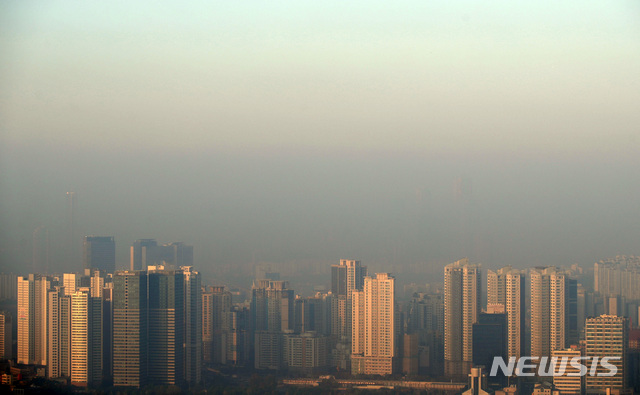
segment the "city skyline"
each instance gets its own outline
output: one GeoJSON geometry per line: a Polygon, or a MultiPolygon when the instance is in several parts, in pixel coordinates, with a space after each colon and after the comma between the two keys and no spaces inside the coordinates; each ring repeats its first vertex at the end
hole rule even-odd
{"type": "Polygon", "coordinates": [[[588,264],[608,256],[636,254],[639,186],[634,182],[640,144],[636,130],[640,59],[636,3],[623,1],[603,4],[532,2],[520,4],[430,2],[326,4],[211,4],[202,2],[158,7],[148,3],[78,6],[65,0],[45,5],[9,1],[0,7],[0,46],[7,55],[0,80],[0,143],[0,265],[13,271],[32,265],[34,231],[44,225],[48,231],[51,270],[73,270],[80,259],[80,238],[85,235],[111,235],[117,240],[116,267],[127,267],[126,243],[145,238],[183,241],[197,248],[196,263],[207,276],[219,275],[233,265],[264,262],[314,261],[321,266],[340,256],[358,256],[374,268],[389,264],[437,266],[464,256],[486,264],[519,268],[540,265],[588,264]],[[60,250],[71,243],[72,251],[60,250]]]}

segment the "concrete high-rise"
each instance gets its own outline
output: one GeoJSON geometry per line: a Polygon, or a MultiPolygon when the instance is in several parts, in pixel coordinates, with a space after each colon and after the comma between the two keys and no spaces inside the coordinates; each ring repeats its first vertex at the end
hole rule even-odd
{"type": "Polygon", "coordinates": [[[145,385],[148,366],[148,352],[147,345],[148,341],[147,282],[147,273],[138,271],[120,271],[115,273],[113,280],[113,376],[114,386],[141,387],[145,385]]]}
{"type": "Polygon", "coordinates": [[[284,367],[283,341],[284,342],[283,334],[294,329],[294,291],[288,288],[288,281],[256,280],[253,285],[251,306],[252,326],[254,333],[254,364],[256,369],[263,369],[278,370],[284,367]]]}
{"type": "Polygon", "coordinates": [[[473,347],[472,337],[473,323],[477,321],[481,308],[481,273],[479,265],[469,263],[468,259],[464,258],[445,267],[444,290],[444,336],[445,374],[449,376],[463,377],[468,374],[472,365],[473,347]]]}
{"type": "Polygon", "coordinates": [[[617,373],[612,376],[602,375],[609,372],[609,369],[598,363],[595,375],[588,374],[585,379],[586,388],[587,392],[600,391],[604,393],[606,389],[622,390],[627,388],[628,383],[627,364],[629,337],[629,322],[627,318],[608,315],[601,315],[601,316],[587,318],[585,326],[585,356],[594,358],[615,357],[619,359],[612,359],[608,362],[617,367],[617,373]]]}
{"type": "Polygon", "coordinates": [[[0,359],[12,359],[12,343],[13,339],[12,332],[12,318],[10,313],[6,311],[0,311],[0,359]]]}
{"type": "Polygon", "coordinates": [[[487,301],[488,305],[502,305],[507,315],[508,355],[518,358],[524,355],[525,349],[524,337],[525,323],[525,276],[520,270],[513,269],[509,266],[495,271],[489,270],[487,274],[487,301]]]}
{"type": "Polygon", "coordinates": [[[147,266],[164,266],[165,268],[175,270],[183,266],[193,266],[193,246],[189,246],[182,242],[175,242],[158,245],[155,239],[141,239],[135,241],[130,249],[130,270],[147,270],[147,266]]]}
{"type": "Polygon", "coordinates": [[[185,305],[184,300],[184,280],[182,271],[166,270],[161,266],[149,266],[147,275],[148,283],[148,378],[149,382],[155,385],[182,385],[185,370],[184,365],[184,309],[185,305]]]}
{"type": "Polygon", "coordinates": [[[48,292],[48,340],[47,375],[49,378],[66,377],[71,377],[71,340],[72,326],[71,294],[66,293],[64,287],[58,286],[48,292]]]}
{"type": "Polygon", "coordinates": [[[80,288],[71,295],[71,380],[72,384],[84,386],[95,384],[100,384],[102,380],[103,366],[102,309],[102,297],[92,297],[90,288],[80,288]]]}
{"type": "Polygon", "coordinates": [[[100,269],[112,274],[115,270],[115,242],[113,237],[91,236],[85,236],[83,243],[83,267],[86,269],[100,269]]]}
{"type": "MultiPolygon", "coordinates": [[[[185,346],[184,353],[184,379],[191,384],[196,384],[201,381],[202,361],[202,319],[201,274],[190,266],[182,266],[179,268],[182,272],[184,280],[184,342],[185,346]]],[[[184,256],[179,259],[193,260],[193,247],[190,247],[190,258],[184,256]]]]}
{"type": "Polygon", "coordinates": [[[31,274],[26,277],[17,277],[18,296],[17,307],[18,316],[17,321],[17,338],[18,342],[17,357],[18,363],[43,365],[47,365],[47,347],[48,335],[47,331],[48,327],[47,322],[47,307],[48,292],[51,287],[51,279],[45,276],[31,274]]]}
{"type": "Polygon", "coordinates": [[[227,357],[227,347],[228,321],[232,306],[232,296],[230,292],[225,290],[223,286],[212,287],[212,286],[205,289],[202,295],[202,315],[203,323],[202,327],[203,347],[203,357],[204,361],[211,363],[225,364],[227,357]]]}
{"type": "Polygon", "coordinates": [[[368,374],[387,375],[395,372],[397,362],[396,337],[397,333],[395,305],[395,279],[389,273],[377,273],[375,277],[368,276],[364,278],[363,291],[353,291],[352,310],[352,354],[351,368],[352,374],[368,374]]]}
{"type": "Polygon", "coordinates": [[[536,357],[551,356],[553,351],[564,349],[573,344],[577,344],[578,340],[577,325],[577,281],[569,276],[569,274],[554,267],[533,268],[530,273],[531,325],[531,355],[536,357]]]}
{"type": "Polygon", "coordinates": [[[337,368],[345,370],[349,368],[351,347],[352,331],[351,319],[352,295],[354,291],[361,291],[363,288],[364,278],[367,274],[367,267],[361,265],[361,261],[341,259],[339,263],[331,266],[331,289],[332,293],[331,304],[331,312],[332,334],[338,342],[334,354],[333,363],[337,368]]]}
{"type": "Polygon", "coordinates": [[[580,358],[582,354],[581,350],[577,347],[560,350],[556,350],[552,352],[552,357],[557,358],[557,363],[554,370],[553,384],[561,394],[574,395],[579,395],[583,393],[583,382],[584,378],[580,375],[580,368],[573,366],[570,362],[572,358],[576,357],[580,358]],[[568,361],[564,365],[564,370],[562,367],[562,360],[568,361]]]}
{"type": "Polygon", "coordinates": [[[160,262],[155,262],[155,260],[151,257],[154,256],[157,243],[155,239],[139,239],[134,242],[130,249],[130,270],[146,270],[148,265],[153,264],[160,264],[160,262]],[[152,261],[148,264],[149,261],[152,261]]]}

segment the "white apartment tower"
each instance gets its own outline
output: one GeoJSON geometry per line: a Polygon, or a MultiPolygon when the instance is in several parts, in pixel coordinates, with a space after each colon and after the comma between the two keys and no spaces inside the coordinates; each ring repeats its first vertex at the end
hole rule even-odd
{"type": "Polygon", "coordinates": [[[509,266],[495,271],[489,270],[487,274],[487,281],[488,285],[487,294],[488,298],[487,300],[488,306],[495,305],[499,305],[503,306],[507,316],[508,345],[507,350],[508,356],[518,358],[522,356],[524,352],[525,304],[525,290],[524,275],[520,270],[513,269],[509,266]]]}
{"type": "Polygon", "coordinates": [[[462,377],[468,374],[472,365],[472,325],[476,322],[481,309],[481,276],[480,265],[470,264],[468,258],[464,258],[445,267],[444,290],[444,340],[445,374],[449,376],[455,376],[462,377]]]}
{"type": "Polygon", "coordinates": [[[48,291],[52,285],[48,277],[31,274],[26,277],[18,277],[17,282],[18,294],[17,309],[18,315],[17,320],[17,338],[18,342],[17,357],[18,363],[43,365],[47,365],[47,342],[48,338],[47,329],[47,305],[48,291]]]}
{"type": "Polygon", "coordinates": [[[598,317],[587,318],[585,326],[585,332],[586,356],[602,358],[606,356],[611,357],[617,357],[618,359],[612,359],[608,362],[617,367],[617,374],[608,377],[600,374],[608,373],[609,369],[598,363],[595,375],[586,375],[586,388],[587,392],[604,392],[608,389],[624,390],[627,386],[628,375],[627,368],[627,356],[629,340],[629,322],[628,318],[608,315],[602,315],[598,317]]]}
{"type": "Polygon", "coordinates": [[[387,375],[393,373],[396,354],[396,346],[395,342],[396,334],[395,305],[395,279],[389,273],[378,273],[375,278],[368,276],[364,278],[364,286],[362,291],[354,291],[352,297],[352,374],[372,374],[387,375]]]}

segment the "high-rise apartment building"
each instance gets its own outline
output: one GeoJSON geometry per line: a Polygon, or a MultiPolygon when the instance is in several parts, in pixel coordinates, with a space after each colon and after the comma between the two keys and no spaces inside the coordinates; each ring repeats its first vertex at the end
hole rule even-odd
{"type": "MultiPolygon", "coordinates": [[[[185,359],[184,366],[185,371],[184,378],[189,384],[196,384],[201,381],[202,361],[202,316],[201,277],[200,273],[190,266],[182,266],[179,268],[182,272],[184,280],[184,345],[185,343],[184,356],[185,359]]],[[[175,258],[181,261],[193,260],[193,247],[183,246],[189,251],[185,252],[186,256],[182,255],[175,258]]]]}
{"type": "Polygon", "coordinates": [[[147,342],[148,338],[147,285],[147,273],[139,271],[117,271],[113,278],[113,378],[114,386],[141,387],[145,385],[148,366],[148,355],[147,342]]]}
{"type": "Polygon", "coordinates": [[[12,331],[12,317],[10,313],[6,311],[0,311],[0,359],[12,359],[12,344],[13,340],[12,331]]]}
{"type": "Polygon", "coordinates": [[[72,384],[83,386],[101,383],[103,370],[103,354],[102,349],[103,345],[102,330],[102,297],[92,297],[90,288],[80,288],[71,295],[71,380],[72,384]]]}
{"type": "Polygon", "coordinates": [[[629,322],[627,318],[607,315],[587,318],[585,326],[585,356],[594,358],[615,357],[619,359],[612,359],[608,362],[617,367],[617,373],[612,376],[606,376],[601,374],[609,373],[609,369],[602,365],[601,363],[597,365],[595,375],[588,374],[585,379],[587,392],[598,391],[604,392],[606,389],[622,390],[626,388],[628,383],[627,366],[627,356],[629,340],[629,322]]]}
{"type": "Polygon", "coordinates": [[[488,305],[502,305],[507,315],[508,355],[518,358],[524,355],[525,349],[524,337],[525,323],[525,275],[520,271],[510,267],[506,267],[495,271],[489,270],[487,274],[487,301],[488,305]]]}
{"type": "Polygon", "coordinates": [[[594,287],[595,291],[607,297],[614,296],[619,296],[629,300],[640,300],[640,257],[634,256],[626,256],[622,255],[595,263],[594,266],[594,287]]]}
{"type": "Polygon", "coordinates": [[[444,343],[445,365],[445,375],[462,377],[468,374],[472,365],[473,347],[472,339],[473,323],[477,321],[481,308],[481,273],[479,265],[469,263],[468,259],[464,258],[445,267],[444,292],[444,330],[445,334],[444,343]]]}
{"type": "Polygon", "coordinates": [[[363,288],[364,278],[367,274],[367,267],[361,265],[361,261],[341,259],[339,263],[331,266],[331,274],[332,278],[331,287],[332,294],[331,303],[331,312],[332,334],[337,340],[336,348],[333,352],[333,364],[338,368],[344,370],[349,370],[351,349],[352,329],[351,319],[352,295],[354,291],[361,291],[363,288]]]}
{"type": "Polygon", "coordinates": [[[273,281],[264,279],[255,281],[253,286],[251,303],[252,327],[254,331],[254,363],[256,369],[265,369],[278,370],[284,368],[283,341],[283,333],[294,329],[294,291],[288,288],[288,281],[273,281]]]}
{"type": "Polygon", "coordinates": [[[17,338],[18,342],[17,359],[18,363],[44,365],[47,363],[47,343],[48,339],[47,326],[47,307],[48,292],[51,287],[51,279],[45,276],[31,274],[26,277],[17,277],[18,296],[17,307],[18,316],[17,323],[17,338]]]}
{"type": "Polygon", "coordinates": [[[394,373],[397,354],[396,336],[397,334],[395,304],[395,279],[389,273],[377,273],[375,277],[365,277],[363,291],[354,291],[352,298],[352,355],[351,370],[353,374],[373,374],[386,375],[394,373]]]}
{"type": "Polygon", "coordinates": [[[115,242],[113,237],[91,236],[85,236],[83,243],[83,267],[86,269],[100,269],[112,274],[115,270],[115,242]]]}
{"type": "Polygon", "coordinates": [[[228,322],[229,314],[232,308],[232,296],[230,292],[225,290],[223,286],[211,286],[206,288],[202,295],[202,316],[203,360],[210,363],[225,364],[227,359],[227,338],[229,327],[228,322]]]}
{"type": "Polygon", "coordinates": [[[550,356],[554,350],[560,350],[578,342],[577,321],[577,281],[569,276],[569,274],[554,267],[540,267],[531,270],[530,274],[531,288],[531,356],[550,356]]]}
{"type": "Polygon", "coordinates": [[[72,314],[71,295],[66,293],[65,287],[58,286],[48,292],[48,345],[47,374],[49,378],[66,377],[71,377],[71,354],[72,314]]]}

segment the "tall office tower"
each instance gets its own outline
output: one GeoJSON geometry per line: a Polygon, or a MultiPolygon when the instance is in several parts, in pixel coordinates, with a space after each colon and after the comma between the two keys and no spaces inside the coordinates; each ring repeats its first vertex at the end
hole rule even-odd
{"type": "MultiPolygon", "coordinates": [[[[185,360],[184,364],[185,370],[184,379],[191,384],[196,384],[201,381],[202,361],[202,319],[201,276],[199,272],[195,270],[190,266],[183,266],[179,268],[182,271],[184,280],[184,342],[185,346],[184,355],[185,360]]],[[[191,246],[191,260],[193,258],[191,246]]]]}
{"type": "Polygon", "coordinates": [[[12,343],[13,339],[12,332],[12,318],[10,313],[6,311],[0,311],[0,359],[12,359],[12,343]]]}
{"type": "Polygon", "coordinates": [[[523,273],[509,266],[495,271],[489,270],[487,274],[487,281],[488,285],[487,289],[488,305],[502,305],[507,315],[508,347],[508,356],[521,357],[525,351],[524,337],[525,321],[525,277],[523,273]]]}
{"type": "Polygon", "coordinates": [[[394,373],[397,354],[396,349],[396,337],[398,329],[396,325],[395,298],[395,279],[389,273],[377,273],[375,278],[369,276],[365,277],[363,291],[353,291],[352,320],[352,374],[373,374],[386,375],[394,373]]]}
{"type": "Polygon", "coordinates": [[[148,379],[150,383],[157,385],[179,385],[183,383],[184,367],[184,315],[184,289],[185,283],[182,271],[165,270],[163,266],[149,266],[147,275],[148,281],[148,379]]]}
{"type": "Polygon", "coordinates": [[[577,281],[569,277],[569,274],[554,267],[539,267],[531,270],[530,274],[531,288],[531,356],[551,356],[552,351],[566,348],[570,345],[578,343],[577,320],[577,281]]]}
{"type": "Polygon", "coordinates": [[[580,358],[582,354],[581,350],[577,347],[560,350],[556,350],[552,352],[552,357],[556,357],[558,361],[554,370],[553,384],[561,394],[579,395],[583,393],[583,378],[580,374],[580,368],[573,366],[570,362],[572,358],[576,357],[580,358]],[[562,361],[564,358],[567,362],[562,370],[562,361]]]}
{"type": "Polygon", "coordinates": [[[17,274],[12,274],[2,273],[0,276],[0,301],[9,300],[17,301],[17,274]]]}
{"type": "Polygon", "coordinates": [[[85,269],[100,269],[112,274],[115,270],[115,242],[113,237],[91,236],[85,236],[83,244],[83,264],[85,269]]]}
{"type": "Polygon", "coordinates": [[[90,288],[81,288],[71,295],[71,382],[75,385],[84,386],[101,383],[103,370],[103,342],[102,297],[92,297],[90,288]]]}
{"type": "Polygon", "coordinates": [[[620,296],[628,300],[640,300],[640,257],[636,256],[624,256],[624,255],[594,263],[594,290],[607,297],[614,296],[620,296]]]}
{"type": "Polygon", "coordinates": [[[32,235],[32,271],[35,273],[42,273],[46,274],[49,272],[50,264],[50,242],[48,229],[44,226],[40,226],[35,229],[32,235]]]}
{"type": "Polygon", "coordinates": [[[227,319],[232,306],[232,296],[229,291],[225,291],[224,286],[206,287],[206,289],[202,294],[202,315],[203,323],[202,327],[203,349],[203,360],[212,363],[225,364],[227,356],[227,347],[226,343],[228,326],[227,319]]]}
{"type": "Polygon", "coordinates": [[[17,354],[18,363],[31,364],[46,365],[47,361],[47,304],[48,292],[51,287],[51,281],[48,277],[31,274],[27,277],[18,277],[17,281],[18,291],[18,301],[17,305],[18,317],[17,325],[18,355],[17,354]]]}
{"type": "MultiPolygon", "coordinates": [[[[154,260],[150,257],[155,253],[156,246],[157,248],[157,243],[155,239],[140,239],[136,240],[130,248],[130,270],[146,270],[147,266],[147,260],[154,260]]],[[[152,262],[154,264],[161,262],[152,262]]]]}
{"type": "Polygon", "coordinates": [[[587,392],[598,391],[603,392],[608,389],[616,389],[621,390],[627,388],[629,378],[627,373],[627,357],[629,341],[629,322],[627,318],[607,315],[587,318],[585,329],[585,355],[588,357],[618,357],[617,361],[613,359],[608,362],[617,367],[617,374],[608,377],[600,374],[609,373],[609,369],[605,368],[601,363],[597,366],[595,375],[587,374],[585,383],[587,392]]]}
{"type": "Polygon", "coordinates": [[[71,191],[66,193],[67,209],[67,231],[66,254],[66,260],[75,268],[79,267],[80,262],[79,259],[79,247],[76,240],[77,226],[77,196],[75,192],[71,191]]]}
{"type": "MultiPolygon", "coordinates": [[[[493,364],[494,357],[500,357],[504,360],[508,360],[507,352],[508,348],[507,313],[479,313],[477,322],[473,324],[473,331],[472,335],[473,343],[473,355],[472,360],[474,366],[482,366],[489,367],[493,364]]],[[[499,373],[497,376],[490,377],[489,380],[496,383],[506,384],[506,378],[499,373]]]]}
{"type": "Polygon", "coordinates": [[[66,294],[64,287],[58,286],[48,292],[48,335],[47,376],[50,378],[63,377],[71,377],[71,340],[72,326],[71,296],[66,294]]]}
{"type": "Polygon", "coordinates": [[[146,377],[148,364],[147,357],[148,353],[147,344],[148,339],[147,284],[147,272],[131,271],[117,271],[113,278],[113,378],[114,386],[127,386],[140,388],[146,384],[146,377]]]}
{"type": "Polygon", "coordinates": [[[466,258],[445,266],[444,289],[444,328],[445,336],[444,340],[445,370],[445,375],[462,377],[467,375],[472,365],[472,352],[473,342],[472,337],[473,323],[477,321],[481,303],[481,273],[479,265],[471,264],[466,258]]]}
{"type": "Polygon", "coordinates": [[[255,281],[252,289],[251,314],[251,326],[254,333],[254,364],[256,369],[265,369],[278,370],[284,368],[283,341],[283,332],[293,330],[294,320],[294,291],[288,288],[288,281],[273,281],[264,279],[255,281]]]}

